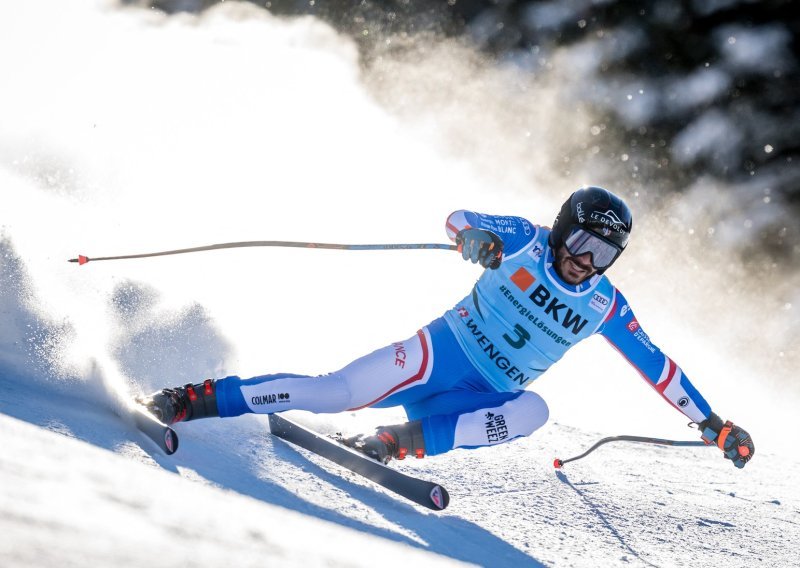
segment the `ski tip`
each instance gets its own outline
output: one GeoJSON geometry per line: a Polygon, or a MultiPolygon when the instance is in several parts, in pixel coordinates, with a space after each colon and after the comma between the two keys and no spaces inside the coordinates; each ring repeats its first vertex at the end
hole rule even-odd
{"type": "Polygon", "coordinates": [[[440,510],[445,509],[449,504],[450,499],[449,494],[444,487],[438,486],[440,485],[435,485],[430,493],[431,502],[440,510]]]}
{"type": "Polygon", "coordinates": [[[559,469],[563,466],[563,461],[558,458],[555,458],[553,464],[554,468],[559,469]]]}
{"type": "Polygon", "coordinates": [[[164,433],[164,450],[167,455],[172,455],[177,451],[179,443],[177,435],[171,428],[167,428],[164,433]]]}

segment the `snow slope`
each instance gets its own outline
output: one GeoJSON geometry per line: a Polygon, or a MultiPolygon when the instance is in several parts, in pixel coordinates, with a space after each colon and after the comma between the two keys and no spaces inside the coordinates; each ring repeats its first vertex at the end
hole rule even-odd
{"type": "MultiPolygon", "coordinates": [[[[133,442],[122,442],[113,453],[57,433],[3,416],[0,423],[4,436],[2,521],[3,538],[0,542],[0,555],[4,566],[218,566],[228,563],[237,566],[281,565],[286,566],[372,566],[376,559],[388,554],[427,565],[453,565],[457,563],[377,537],[375,530],[357,531],[319,520],[312,507],[302,514],[248,497],[252,490],[242,494],[207,481],[194,482],[158,469],[133,442]]],[[[122,440],[124,433],[101,417],[94,426],[109,429],[122,440]]],[[[301,501],[302,494],[274,495],[274,501],[301,501]]],[[[269,493],[288,493],[274,484],[269,493]]],[[[191,470],[181,468],[182,474],[191,477],[191,470]]]]}
{"type": "MultiPolygon", "coordinates": [[[[584,180],[562,179],[547,167],[556,154],[541,146],[533,167],[514,152],[482,153],[487,147],[510,148],[513,140],[544,140],[559,129],[566,138],[587,125],[558,106],[557,90],[542,85],[532,109],[543,130],[520,132],[505,106],[481,95],[515,92],[479,82],[507,75],[479,68],[475,99],[449,113],[430,113],[421,94],[395,76],[393,100],[404,99],[403,120],[377,103],[353,44],[314,19],[279,20],[249,5],[227,2],[203,15],[170,17],[108,3],[28,1],[0,7],[0,499],[0,566],[11,566],[344,565],[470,563],[486,566],[798,566],[798,458],[791,452],[797,400],[793,306],[778,293],[767,293],[739,267],[712,257],[683,257],[688,247],[677,234],[663,248],[654,238],[641,238],[612,271],[654,341],[678,361],[718,412],[753,433],[758,454],[744,471],[735,470],[714,448],[687,449],[615,444],[555,472],[551,460],[579,453],[599,438],[620,433],[694,439],[697,435],[600,339],[584,341],[535,386],[551,407],[551,422],[533,437],[503,446],[396,464],[405,470],[441,482],[451,492],[451,506],[437,514],[410,505],[357,477],[271,437],[263,416],[180,424],[181,448],[173,457],[163,456],[117,414],[123,395],[234,373],[245,376],[278,371],[321,373],[339,368],[357,356],[407,336],[467,294],[479,271],[448,251],[364,252],[252,249],[79,266],[65,262],[78,254],[101,256],[255,239],[343,242],[443,242],[443,219],[455,207],[524,215],[546,225],[565,193],[584,180]],[[457,133],[482,132],[481,157],[442,143],[441,120],[457,133]]],[[[356,433],[404,417],[394,409],[332,416],[293,415],[321,432],[356,433]]],[[[441,76],[473,76],[452,62],[441,76]]],[[[658,234],[659,227],[640,227],[642,237],[658,234]]]]}
{"type": "MultiPolygon", "coordinates": [[[[83,398],[83,392],[28,385],[5,375],[0,403],[0,428],[3,450],[0,459],[0,558],[4,567],[57,565],[174,566],[339,565],[352,566],[472,563],[483,566],[713,566],[797,566],[800,511],[795,478],[798,464],[771,454],[761,455],[742,473],[722,461],[713,448],[685,449],[611,444],[557,472],[551,466],[551,456],[575,453],[591,444],[599,434],[553,423],[536,437],[479,452],[457,451],[448,456],[397,465],[422,476],[442,481],[452,493],[451,507],[438,514],[406,503],[358,477],[271,437],[262,418],[250,417],[233,420],[197,422],[179,426],[182,447],[172,458],[161,455],[139,434],[103,406],[83,398]]],[[[315,421],[323,428],[348,426],[353,417],[315,421]]],[[[296,412],[304,422],[314,424],[313,417],[296,412]]]]}

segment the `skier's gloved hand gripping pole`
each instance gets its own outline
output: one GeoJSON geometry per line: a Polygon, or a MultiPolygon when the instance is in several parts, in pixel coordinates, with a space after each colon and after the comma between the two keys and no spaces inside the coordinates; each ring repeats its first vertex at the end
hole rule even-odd
{"type": "Polygon", "coordinates": [[[456,240],[457,248],[462,254],[463,259],[474,263],[478,263],[485,268],[497,269],[502,262],[503,242],[499,236],[488,230],[472,228],[467,228],[460,231],[456,236],[456,240]]]}
{"type": "Polygon", "coordinates": [[[730,459],[735,467],[743,468],[755,453],[753,441],[749,433],[740,427],[735,425],[730,421],[723,422],[719,416],[712,412],[709,417],[698,425],[701,432],[701,437],[705,443],[717,445],[723,452],[725,459],[730,459]]]}

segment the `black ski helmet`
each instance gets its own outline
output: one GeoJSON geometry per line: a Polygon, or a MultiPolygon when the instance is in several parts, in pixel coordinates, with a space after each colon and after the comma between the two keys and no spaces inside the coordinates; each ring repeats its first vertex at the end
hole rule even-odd
{"type": "Polygon", "coordinates": [[[594,186],[584,186],[572,194],[565,202],[555,220],[549,238],[549,244],[554,251],[565,244],[565,240],[576,227],[590,232],[617,248],[619,253],[608,265],[597,271],[602,274],[618,257],[627,245],[632,227],[632,213],[623,200],[605,188],[594,186]]]}

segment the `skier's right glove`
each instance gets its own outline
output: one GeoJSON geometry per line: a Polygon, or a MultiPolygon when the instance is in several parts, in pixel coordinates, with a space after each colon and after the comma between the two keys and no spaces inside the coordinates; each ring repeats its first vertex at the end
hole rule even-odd
{"type": "Polygon", "coordinates": [[[754,454],[754,445],[751,437],[748,432],[729,421],[723,422],[718,415],[712,412],[708,418],[699,424],[702,439],[708,444],[715,444],[723,451],[725,459],[730,459],[737,468],[743,468],[754,454]]]}
{"type": "Polygon", "coordinates": [[[485,268],[497,269],[502,262],[503,242],[498,235],[488,230],[473,228],[460,230],[456,237],[455,241],[458,246],[464,260],[468,260],[474,263],[478,263],[485,268]]]}

